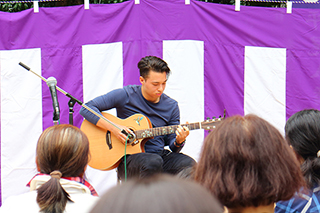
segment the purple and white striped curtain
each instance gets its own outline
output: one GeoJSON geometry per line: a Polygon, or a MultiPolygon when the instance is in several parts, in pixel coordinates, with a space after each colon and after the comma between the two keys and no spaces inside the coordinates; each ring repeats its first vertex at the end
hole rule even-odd
{"type": "MultiPolygon", "coordinates": [[[[8,196],[28,191],[26,184],[36,172],[35,159],[35,149],[38,137],[45,128],[53,125],[52,101],[48,87],[40,78],[18,65],[20,61],[45,78],[53,76],[57,79],[58,86],[78,99],[85,102],[97,96],[124,85],[139,84],[137,62],[146,55],[156,55],[167,61],[172,72],[167,84],[166,93],[179,102],[182,123],[202,121],[207,117],[220,116],[225,108],[228,115],[254,113],[271,122],[282,132],[286,119],[295,112],[307,108],[320,108],[320,26],[320,12],[316,9],[293,9],[292,14],[287,14],[285,8],[241,7],[241,11],[236,12],[234,6],[192,1],[187,5],[184,0],[141,0],[139,5],[132,0],[123,3],[102,5],[90,5],[90,10],[80,6],[57,8],[41,8],[38,13],[28,10],[17,13],[8,13],[0,12],[0,36],[1,156],[1,197],[3,202],[8,196]]],[[[98,171],[88,167],[86,176],[100,194],[116,183],[116,171],[98,171]]],[[[203,130],[196,130],[191,132],[183,151],[197,160],[205,134],[203,130]]],[[[58,98],[61,112],[60,123],[69,123],[68,98],[58,91],[58,98]]],[[[74,108],[74,125],[80,127],[83,118],[79,114],[80,105],[76,104],[74,108]]]]}

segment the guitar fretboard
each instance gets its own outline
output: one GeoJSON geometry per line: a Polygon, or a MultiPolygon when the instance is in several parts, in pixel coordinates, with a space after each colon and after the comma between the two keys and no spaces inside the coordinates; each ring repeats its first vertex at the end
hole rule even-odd
{"type": "MultiPolygon", "coordinates": [[[[153,137],[163,135],[174,134],[177,129],[179,125],[172,125],[170,126],[158,127],[154,128],[139,130],[135,131],[135,132],[137,139],[141,139],[153,137]]],[[[189,130],[201,129],[201,124],[202,123],[198,122],[197,123],[183,124],[180,126],[185,126],[189,128],[189,130]]]]}

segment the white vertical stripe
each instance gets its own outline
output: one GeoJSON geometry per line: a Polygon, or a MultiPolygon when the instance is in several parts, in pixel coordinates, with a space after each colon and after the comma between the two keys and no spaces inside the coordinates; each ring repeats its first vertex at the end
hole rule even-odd
{"type": "Polygon", "coordinates": [[[240,11],[240,0],[235,0],[235,11],[240,11]]]}
{"type": "Polygon", "coordinates": [[[33,1],[34,13],[38,13],[39,11],[39,5],[38,0],[35,0],[33,1]]]}
{"type": "Polygon", "coordinates": [[[293,2],[289,1],[287,1],[286,4],[287,8],[286,12],[288,13],[292,13],[292,6],[293,2]]]}
{"type": "MultiPolygon", "coordinates": [[[[186,40],[168,40],[163,42],[163,58],[167,63],[172,72],[172,73],[169,77],[165,93],[174,99],[178,101],[180,109],[181,123],[190,122],[190,123],[202,121],[204,117],[204,41],[186,40]]],[[[185,146],[182,151],[184,153],[198,160],[204,136],[204,130],[195,130],[190,132],[185,146]]]]}
{"type": "Polygon", "coordinates": [[[89,1],[89,0],[84,0],[84,9],[89,9],[89,4],[90,6],[89,1]]]}
{"type": "Polygon", "coordinates": [[[284,132],[284,127],[286,120],[286,49],[284,48],[251,47],[245,46],[245,55],[244,100],[244,110],[245,114],[252,113],[257,114],[271,123],[283,134],[284,132]]]}
{"type": "Polygon", "coordinates": [[[35,72],[41,75],[41,49],[27,49],[21,50],[0,51],[1,92],[1,189],[3,202],[9,196],[19,194],[28,190],[26,185],[31,178],[36,174],[35,153],[37,140],[42,131],[42,94],[41,79],[35,75],[20,66],[18,63],[21,62],[27,65],[35,72]]]}
{"type": "MultiPolygon", "coordinates": [[[[83,63],[83,91],[84,103],[96,97],[104,94],[114,89],[123,87],[123,67],[122,42],[115,43],[105,44],[85,45],[82,47],[83,63]]],[[[106,171],[102,171],[96,170],[88,166],[86,173],[86,175],[90,182],[94,187],[97,191],[101,196],[106,190],[117,183],[116,170],[106,171]]],[[[115,110],[112,110],[111,114],[115,114],[115,110]]]]}
{"type": "Polygon", "coordinates": [[[114,89],[123,87],[123,70],[122,47],[122,42],[118,42],[116,43],[104,44],[84,45],[82,49],[83,61],[83,91],[84,103],[96,97],[104,94],[114,89]]]}

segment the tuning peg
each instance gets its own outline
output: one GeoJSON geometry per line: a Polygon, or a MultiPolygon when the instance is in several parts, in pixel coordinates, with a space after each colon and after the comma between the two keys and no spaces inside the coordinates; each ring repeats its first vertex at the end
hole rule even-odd
{"type": "Polygon", "coordinates": [[[213,119],[217,118],[215,117],[215,116],[211,118],[213,119]]]}
{"type": "Polygon", "coordinates": [[[210,120],[210,116],[209,118],[208,116],[206,120],[210,120]]]}

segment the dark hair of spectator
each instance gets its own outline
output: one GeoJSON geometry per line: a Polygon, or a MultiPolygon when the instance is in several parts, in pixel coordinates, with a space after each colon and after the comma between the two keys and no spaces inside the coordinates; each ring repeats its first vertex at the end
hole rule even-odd
{"type": "Polygon", "coordinates": [[[239,115],[227,118],[218,125],[206,138],[203,145],[200,159],[195,170],[194,176],[196,181],[207,187],[218,200],[225,206],[229,208],[267,206],[277,201],[290,199],[299,188],[305,184],[299,168],[299,164],[293,152],[279,131],[273,126],[262,118],[251,114],[243,117],[239,115]]]}
{"type": "Polygon", "coordinates": [[[289,143],[292,147],[298,156],[303,158],[301,165],[301,170],[308,186],[310,188],[320,184],[320,126],[320,111],[313,109],[306,109],[308,110],[303,110],[296,113],[288,119],[285,128],[286,138],[289,143]],[[319,151],[319,157],[316,155],[319,151]]]}

